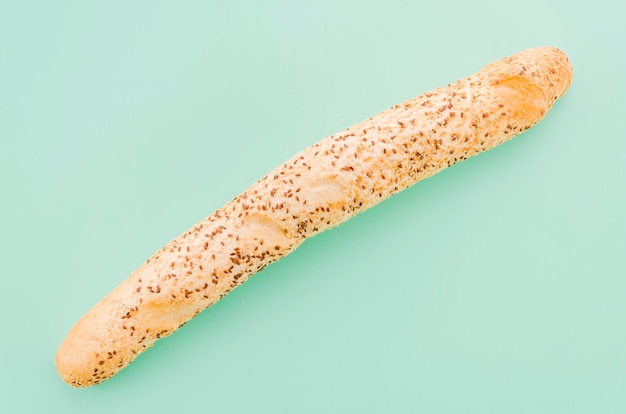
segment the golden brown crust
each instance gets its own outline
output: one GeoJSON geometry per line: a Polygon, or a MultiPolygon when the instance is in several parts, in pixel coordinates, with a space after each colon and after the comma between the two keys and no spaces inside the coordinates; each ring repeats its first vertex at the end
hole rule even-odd
{"type": "Polygon", "coordinates": [[[72,329],[58,351],[56,362],[61,377],[71,385],[79,387],[94,385],[111,377],[161,337],[168,335],[268,264],[288,254],[307,238],[341,223],[392,195],[457,162],[500,144],[532,126],[544,116],[558,97],[564,94],[571,81],[572,70],[567,56],[556,48],[547,47],[528,50],[489,65],[474,75],[402,103],[339,133],[332,135],[297,154],[223,207],[168,244],[141,266],[125,281],[85,315],[72,329]]]}

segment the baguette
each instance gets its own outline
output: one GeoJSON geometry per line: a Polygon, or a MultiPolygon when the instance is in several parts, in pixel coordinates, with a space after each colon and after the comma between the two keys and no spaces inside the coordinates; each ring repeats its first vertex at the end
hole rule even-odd
{"type": "Polygon", "coordinates": [[[204,309],[212,305],[255,273],[292,251],[306,239],[343,222],[394,194],[458,162],[498,145],[529,128],[543,118],[556,100],[565,93],[571,81],[572,68],[566,55],[552,46],[527,50],[492,63],[474,75],[404,102],[327,138],[305,149],[271,172],[224,206],[169,243],[144,263],[107,296],[84,315],[71,330],[57,352],[56,367],[63,380],[75,387],[91,386],[109,378],[128,365],[158,339],[171,334],[204,309]]]}

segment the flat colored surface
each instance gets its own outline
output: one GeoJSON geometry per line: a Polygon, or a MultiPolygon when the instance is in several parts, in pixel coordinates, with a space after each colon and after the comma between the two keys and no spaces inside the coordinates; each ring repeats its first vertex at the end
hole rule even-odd
{"type": "Polygon", "coordinates": [[[187,412],[278,413],[626,413],[626,140],[623,125],[626,114],[626,33],[621,2],[495,1],[339,1],[301,2],[274,0],[254,2],[198,1],[0,1],[0,324],[0,413],[183,413],[187,412]],[[332,230],[307,241],[296,252],[261,272],[172,336],[162,340],[109,382],[77,391],[61,381],[54,368],[55,350],[73,324],[150,255],[303,147],[404,100],[473,73],[490,62],[525,48],[554,44],[569,54],[575,69],[572,88],[539,125],[509,143],[444,171],[332,230]]]}

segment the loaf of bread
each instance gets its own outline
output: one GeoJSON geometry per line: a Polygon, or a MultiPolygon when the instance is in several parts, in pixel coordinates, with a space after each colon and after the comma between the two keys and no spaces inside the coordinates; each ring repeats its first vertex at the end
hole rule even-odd
{"type": "Polygon", "coordinates": [[[498,145],[529,128],[540,120],[569,86],[573,70],[566,55],[556,48],[543,47],[524,51],[491,64],[474,75],[392,107],[360,123],[328,137],[295,155],[224,206],[169,243],[145,262],[120,285],[84,315],[71,330],[57,352],[56,366],[61,378],[75,387],[91,386],[109,378],[128,365],[158,339],[170,334],[261,269],[291,252],[305,240],[344,221],[400,191],[458,162],[498,145]]]}

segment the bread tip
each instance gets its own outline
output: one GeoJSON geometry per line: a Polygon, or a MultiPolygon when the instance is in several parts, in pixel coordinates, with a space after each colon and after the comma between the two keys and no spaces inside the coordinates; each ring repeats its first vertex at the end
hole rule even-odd
{"type": "Polygon", "coordinates": [[[555,100],[563,96],[568,89],[572,81],[573,73],[573,67],[569,58],[565,51],[555,46],[544,46],[529,50],[535,52],[538,57],[539,61],[538,63],[545,65],[545,66],[551,75],[551,80],[556,82],[555,87],[555,100]]]}
{"type": "Polygon", "coordinates": [[[87,387],[101,382],[111,376],[114,372],[107,359],[99,357],[106,354],[102,344],[106,343],[102,338],[106,334],[102,328],[102,317],[97,315],[93,317],[93,310],[85,315],[74,325],[57,350],[55,358],[55,366],[60,377],[68,384],[77,388],[87,387]]]}
{"type": "Polygon", "coordinates": [[[66,338],[57,350],[55,358],[55,366],[58,373],[62,380],[73,387],[80,388],[85,387],[82,382],[80,372],[85,369],[81,367],[81,363],[77,357],[79,352],[75,349],[73,349],[72,345],[66,338]]]}

